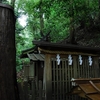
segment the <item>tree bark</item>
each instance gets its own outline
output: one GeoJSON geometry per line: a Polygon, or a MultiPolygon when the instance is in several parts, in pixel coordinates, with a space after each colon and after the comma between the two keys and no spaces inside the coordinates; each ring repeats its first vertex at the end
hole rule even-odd
{"type": "Polygon", "coordinates": [[[70,0],[71,11],[70,20],[70,41],[68,41],[72,44],[75,44],[75,40],[74,27],[74,18],[73,5],[73,0],[70,0]]]}
{"type": "Polygon", "coordinates": [[[40,34],[43,38],[44,35],[43,33],[44,23],[43,15],[42,8],[42,0],[40,0],[40,8],[39,6],[40,14],[40,34]]]}
{"type": "Polygon", "coordinates": [[[18,95],[18,91],[16,77],[16,57],[15,42],[15,19],[13,10],[10,6],[3,4],[0,3],[0,100],[19,100],[18,95]]]}
{"type": "Polygon", "coordinates": [[[11,4],[14,9],[15,1],[16,0],[11,0],[11,4]]]}
{"type": "Polygon", "coordinates": [[[98,0],[98,7],[99,13],[98,18],[100,23],[100,0],[98,0]]]}
{"type": "Polygon", "coordinates": [[[70,42],[71,44],[75,44],[75,36],[74,29],[73,20],[75,19],[71,18],[70,19],[70,42]]]}

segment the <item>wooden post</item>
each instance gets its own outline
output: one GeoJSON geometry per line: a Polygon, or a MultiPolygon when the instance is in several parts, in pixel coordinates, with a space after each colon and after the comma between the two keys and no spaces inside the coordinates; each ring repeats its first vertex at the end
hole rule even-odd
{"type": "Polygon", "coordinates": [[[32,78],[33,80],[35,72],[34,70],[35,66],[35,62],[31,61],[30,63],[29,70],[29,78],[31,79],[32,78]]]}
{"type": "Polygon", "coordinates": [[[45,100],[52,100],[52,76],[51,63],[51,56],[48,54],[45,55],[45,60],[44,73],[44,80],[43,84],[44,82],[45,95],[45,100]]]}
{"type": "Polygon", "coordinates": [[[43,91],[42,86],[42,82],[43,81],[39,80],[39,100],[42,100],[42,95],[43,91]]]}
{"type": "Polygon", "coordinates": [[[24,97],[23,86],[22,87],[21,83],[18,83],[19,92],[20,100],[25,100],[24,97]]]}
{"type": "Polygon", "coordinates": [[[24,91],[24,96],[25,100],[29,100],[29,98],[28,93],[29,95],[28,86],[28,82],[26,81],[25,80],[23,89],[24,91]]]}
{"type": "Polygon", "coordinates": [[[35,62],[31,61],[30,63],[29,72],[29,77],[31,80],[32,92],[31,90],[32,94],[32,100],[35,100],[36,95],[35,90],[35,62]]]}
{"type": "Polygon", "coordinates": [[[36,93],[35,92],[35,80],[32,80],[32,100],[35,100],[36,93]]]}
{"type": "Polygon", "coordinates": [[[77,74],[77,56],[73,56],[73,63],[74,73],[74,77],[72,78],[77,78],[78,74],[77,76],[78,72],[77,74]]]}
{"type": "Polygon", "coordinates": [[[24,81],[28,81],[29,71],[29,66],[27,65],[25,66],[24,67],[24,81]]]}
{"type": "Polygon", "coordinates": [[[99,69],[100,71],[99,66],[99,57],[94,57],[93,64],[94,62],[94,70],[95,68],[94,72],[95,70],[95,76],[96,78],[100,76],[99,73],[99,69]]]}

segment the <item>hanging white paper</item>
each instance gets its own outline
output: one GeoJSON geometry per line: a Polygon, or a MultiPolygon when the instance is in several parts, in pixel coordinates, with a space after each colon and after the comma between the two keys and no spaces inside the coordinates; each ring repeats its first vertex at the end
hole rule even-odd
{"type": "Polygon", "coordinates": [[[79,63],[81,66],[83,62],[82,57],[83,56],[79,55],[79,63]]]}
{"type": "Polygon", "coordinates": [[[89,59],[89,66],[92,66],[93,60],[92,62],[92,57],[90,55],[88,61],[89,59]]]}
{"type": "Polygon", "coordinates": [[[69,65],[72,65],[73,59],[72,61],[72,56],[70,54],[68,57],[68,61],[69,65]]]}
{"type": "Polygon", "coordinates": [[[56,57],[57,59],[57,65],[60,65],[60,55],[58,53],[56,57]]]}

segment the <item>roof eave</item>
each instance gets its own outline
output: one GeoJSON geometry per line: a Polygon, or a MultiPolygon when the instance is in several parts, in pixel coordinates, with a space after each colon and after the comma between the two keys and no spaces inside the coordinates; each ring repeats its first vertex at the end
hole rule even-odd
{"type": "Polygon", "coordinates": [[[48,49],[52,51],[52,50],[56,51],[55,50],[63,51],[61,50],[67,51],[71,50],[69,51],[75,51],[79,52],[81,52],[79,51],[88,53],[99,54],[100,56],[100,48],[92,47],[88,47],[75,45],[69,44],[61,44],[55,43],[43,42],[37,41],[33,41],[33,43],[39,47],[43,48],[44,49],[48,49]]]}

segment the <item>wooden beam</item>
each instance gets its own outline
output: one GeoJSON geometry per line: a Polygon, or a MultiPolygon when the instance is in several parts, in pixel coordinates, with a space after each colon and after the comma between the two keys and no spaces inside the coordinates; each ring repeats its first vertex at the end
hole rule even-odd
{"type": "Polygon", "coordinates": [[[78,77],[77,73],[78,75],[77,70],[77,56],[73,56],[73,61],[74,73],[74,77],[71,78],[77,78],[78,77]]]}
{"type": "Polygon", "coordinates": [[[63,51],[61,50],[68,51],[72,51],[76,52],[74,51],[79,52],[88,53],[91,54],[89,53],[93,54],[97,54],[100,55],[100,48],[94,47],[90,47],[86,46],[88,47],[84,46],[75,45],[67,44],[53,43],[41,41],[33,41],[34,44],[43,49],[47,50],[56,51],[56,50],[63,51]]]}
{"type": "Polygon", "coordinates": [[[99,62],[98,64],[99,60],[99,57],[94,57],[94,61],[93,59],[94,63],[93,61],[94,65],[95,71],[94,69],[95,73],[95,76],[96,78],[100,77],[99,72],[99,62]]]}

